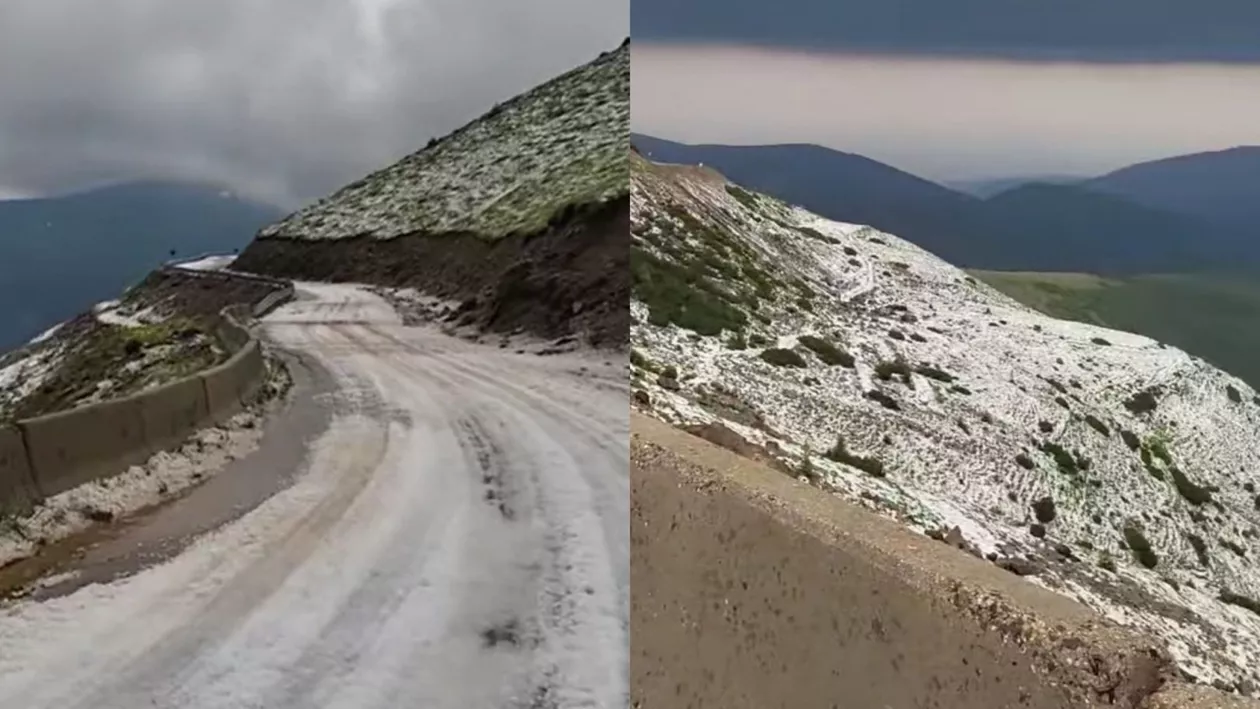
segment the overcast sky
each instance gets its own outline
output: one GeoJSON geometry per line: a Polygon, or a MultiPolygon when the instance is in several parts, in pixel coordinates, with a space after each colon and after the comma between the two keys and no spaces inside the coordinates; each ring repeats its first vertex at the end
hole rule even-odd
{"type": "Polygon", "coordinates": [[[636,131],[685,142],[737,143],[811,142],[862,154],[939,181],[1050,174],[1097,174],[1135,162],[1184,153],[1260,143],[1260,3],[1241,0],[1058,0],[1054,2],[1014,2],[1010,0],[760,0],[633,1],[632,127],[636,131]]]}
{"type": "Polygon", "coordinates": [[[249,0],[0,0],[0,195],[39,195],[103,181],[152,177],[202,179],[225,183],[241,192],[291,206],[315,198],[423,146],[430,137],[447,134],[499,102],[616,47],[629,33],[628,0],[249,0]]]}

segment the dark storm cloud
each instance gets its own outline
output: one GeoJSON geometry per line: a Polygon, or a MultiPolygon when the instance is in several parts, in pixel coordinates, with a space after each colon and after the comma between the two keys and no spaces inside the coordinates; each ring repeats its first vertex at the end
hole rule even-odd
{"type": "Polygon", "coordinates": [[[1260,62],[1260,3],[1247,0],[888,0],[634,0],[632,32],[637,40],[713,41],[787,48],[837,50],[856,52],[965,56],[1012,59],[1061,59],[1096,61],[1184,62],[1189,61],[1260,62]]]}
{"type": "Polygon", "coordinates": [[[0,194],[41,194],[103,181],[149,177],[215,180],[257,197],[290,203],[311,199],[422,146],[432,136],[446,134],[501,101],[616,46],[629,32],[629,0],[218,0],[210,2],[159,0],[3,0],[0,4],[0,194]]]}

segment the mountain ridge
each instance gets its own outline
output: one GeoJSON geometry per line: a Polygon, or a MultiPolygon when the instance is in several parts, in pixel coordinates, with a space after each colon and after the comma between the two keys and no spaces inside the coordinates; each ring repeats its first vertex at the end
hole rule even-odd
{"type": "Polygon", "coordinates": [[[782,146],[687,145],[636,134],[631,137],[656,158],[672,162],[703,162],[719,167],[737,182],[781,197],[835,220],[867,224],[899,235],[961,266],[992,270],[1083,271],[1118,275],[1213,266],[1235,268],[1241,260],[1260,261],[1260,244],[1230,225],[1215,224],[1193,215],[1173,214],[1165,207],[1140,204],[1122,196],[1091,189],[1087,184],[1057,185],[1060,189],[1039,189],[1037,204],[1026,203],[1021,210],[1011,209],[1012,195],[1029,195],[1018,186],[983,200],[862,156],[805,144],[782,146]],[[1060,220],[1064,214],[1073,217],[1066,234],[1074,241],[1074,249],[1056,249],[1053,244],[1065,235],[1048,228],[1048,215],[1060,220]]]}

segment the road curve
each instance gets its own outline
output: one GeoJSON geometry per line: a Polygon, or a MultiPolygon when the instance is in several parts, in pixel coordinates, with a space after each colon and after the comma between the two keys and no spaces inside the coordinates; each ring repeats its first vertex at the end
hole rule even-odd
{"type": "Polygon", "coordinates": [[[430,709],[628,707],[628,390],[624,362],[595,353],[537,356],[453,339],[426,328],[407,328],[381,298],[351,286],[303,284],[296,299],[264,320],[267,339],[320,361],[340,383],[331,403],[334,422],[309,448],[307,465],[295,483],[242,518],[193,542],[180,556],[115,583],[87,586],[68,596],[19,604],[0,612],[0,706],[39,709],[414,707],[430,709]]]}

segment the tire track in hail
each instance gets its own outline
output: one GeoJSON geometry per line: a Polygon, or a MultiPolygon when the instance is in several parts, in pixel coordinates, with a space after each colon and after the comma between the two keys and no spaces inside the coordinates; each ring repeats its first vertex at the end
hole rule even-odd
{"type": "MultiPolygon", "coordinates": [[[[346,660],[358,657],[380,637],[383,629],[413,594],[429,586],[423,581],[412,583],[418,577],[423,578],[436,548],[434,540],[440,537],[449,524],[453,510],[451,505],[433,504],[424,514],[408,515],[404,527],[393,534],[372,566],[372,573],[361,578],[333,616],[326,623],[318,636],[291,665],[291,669],[301,668],[300,674],[290,674],[282,684],[268,693],[264,706],[289,707],[319,706],[319,691],[354,669],[354,664],[346,660]]],[[[354,327],[339,323],[330,326],[338,335],[356,346],[355,354],[374,355],[374,349],[354,332],[354,327]]],[[[376,355],[375,359],[386,364],[402,379],[410,379],[387,358],[376,355]]],[[[454,431],[445,428],[428,432],[436,437],[455,438],[454,431]]],[[[416,402],[416,406],[425,406],[425,402],[416,402]]]]}
{"type": "MultiPolygon", "coordinates": [[[[537,508],[540,517],[548,522],[542,545],[550,561],[544,569],[540,608],[553,645],[567,644],[562,638],[578,639],[592,634],[583,630],[586,623],[595,619],[590,613],[581,613],[579,599],[594,594],[594,589],[579,582],[575,568],[594,572],[589,559],[584,564],[580,550],[587,549],[582,534],[573,528],[574,522],[551,507],[550,495],[565,494],[544,480],[540,469],[532,467],[533,486],[541,492],[551,489],[550,494],[539,494],[537,508]]],[[[512,387],[495,387],[496,378],[444,358],[430,355],[420,348],[369,325],[365,329],[432,364],[441,364],[443,368],[414,369],[421,376],[442,375],[465,388],[476,390],[501,401],[505,395],[523,407],[521,423],[528,423],[546,439],[555,442],[556,438],[524,414],[531,409],[547,409],[563,423],[586,433],[596,447],[608,453],[608,436],[590,434],[584,419],[573,416],[550,404],[543,406],[536,396],[512,387]]],[[[560,678],[563,671],[556,659],[536,669],[538,688],[530,708],[548,709],[562,700],[559,694],[576,687],[560,678]]],[[[551,458],[564,457],[570,461],[570,480],[578,480],[588,493],[596,494],[571,452],[572,446],[550,445],[551,458]]],[[[622,584],[613,583],[621,608],[628,608],[628,598],[622,584]]],[[[627,637],[628,621],[623,611],[619,620],[623,637],[627,637]]],[[[605,541],[603,557],[610,563],[613,550],[605,541]]]]}
{"type": "MultiPolygon", "coordinates": [[[[508,425],[499,413],[489,414],[496,406],[479,416],[460,412],[453,416],[451,425],[457,433],[456,438],[470,469],[480,475],[473,482],[492,486],[497,479],[505,488],[513,487],[511,501],[516,504],[506,512],[497,504],[491,505],[505,524],[517,523],[525,526],[513,535],[519,539],[522,534],[529,534],[528,518],[537,504],[525,505],[531,498],[537,500],[538,494],[530,495],[530,489],[514,484],[515,477],[505,462],[509,459],[506,451],[481,419],[486,416],[499,423],[498,428],[506,429],[508,425]]],[[[483,619],[482,628],[483,651],[489,652],[506,646],[526,658],[531,657],[544,640],[543,624],[538,616],[539,608],[535,602],[528,613],[508,611],[508,617],[493,611],[483,619]]],[[[390,360],[390,367],[399,371],[409,381],[427,383],[442,390],[451,398],[468,401],[474,407],[477,396],[469,396],[469,389],[493,401],[497,400],[497,391],[483,387],[468,387],[443,376],[439,370],[422,366],[419,361],[424,356],[407,347],[401,349],[407,356],[390,360]]],[[[517,557],[510,562],[512,566],[525,569],[520,591],[543,595],[540,578],[544,570],[517,557]]],[[[381,342],[370,341],[365,335],[350,328],[342,333],[366,352],[374,352],[383,357],[381,342]]],[[[547,694],[547,687],[533,686],[530,697],[547,694]]],[[[381,338],[384,343],[389,343],[394,351],[399,351],[398,342],[390,338],[381,338]]],[[[536,481],[539,474],[536,466],[532,466],[528,478],[536,481]]],[[[499,572],[514,570],[506,567],[499,572]]]]}

